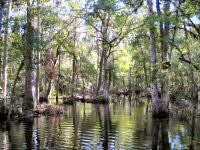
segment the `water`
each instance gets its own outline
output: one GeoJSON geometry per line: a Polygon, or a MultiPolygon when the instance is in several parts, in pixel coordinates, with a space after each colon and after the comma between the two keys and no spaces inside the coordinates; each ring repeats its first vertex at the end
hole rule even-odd
{"type": "Polygon", "coordinates": [[[38,118],[20,121],[14,121],[6,124],[4,123],[0,123],[0,149],[44,149],[81,149],[85,150],[100,149],[109,149],[113,150],[124,149],[130,150],[134,149],[138,150],[151,149],[155,146],[159,149],[193,149],[200,150],[200,120],[195,120],[194,136],[192,133],[191,126],[187,123],[178,121],[177,119],[161,120],[152,120],[151,117],[150,106],[145,103],[134,106],[130,106],[128,103],[104,105],[100,105],[76,103],[76,106],[65,106],[65,114],[61,117],[47,117],[43,116],[38,118]]]}

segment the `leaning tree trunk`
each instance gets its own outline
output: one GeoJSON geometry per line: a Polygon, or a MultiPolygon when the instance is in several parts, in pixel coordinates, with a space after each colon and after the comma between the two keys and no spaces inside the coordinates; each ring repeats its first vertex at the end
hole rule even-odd
{"type": "Polygon", "coordinates": [[[25,67],[26,72],[25,87],[25,95],[23,101],[22,108],[24,113],[32,109],[36,106],[35,88],[35,68],[33,58],[33,50],[34,40],[33,42],[34,29],[32,25],[32,14],[30,2],[31,1],[27,0],[27,22],[25,31],[24,46],[25,67]]]}
{"type": "Polygon", "coordinates": [[[8,32],[10,20],[10,15],[12,3],[12,0],[8,0],[7,16],[6,21],[5,36],[4,41],[5,43],[4,48],[4,52],[3,67],[3,97],[6,98],[7,94],[7,77],[8,61],[8,34],[9,34],[8,32]]]}
{"type": "MultiPolygon", "coordinates": [[[[150,51],[151,69],[152,73],[151,74],[151,88],[152,104],[152,115],[155,116],[159,115],[160,108],[159,105],[160,100],[159,99],[158,95],[157,78],[157,67],[156,62],[157,60],[156,55],[156,45],[155,30],[154,23],[152,22],[150,22],[150,42],[151,46],[150,51]]],[[[152,0],[147,0],[148,8],[148,15],[150,18],[153,14],[153,5],[152,0]]]]}

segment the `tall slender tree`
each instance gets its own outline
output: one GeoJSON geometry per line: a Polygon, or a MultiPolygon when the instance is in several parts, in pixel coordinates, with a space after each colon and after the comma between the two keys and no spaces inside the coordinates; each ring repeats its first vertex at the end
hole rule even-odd
{"type": "Polygon", "coordinates": [[[38,44],[37,55],[37,62],[36,77],[36,100],[39,101],[40,93],[39,84],[40,86],[40,19],[39,10],[40,0],[37,0],[37,8],[38,12],[37,21],[37,29],[38,37],[38,41],[37,46],[38,44]]]}
{"type": "Polygon", "coordinates": [[[7,14],[6,21],[5,35],[4,42],[5,46],[4,44],[4,52],[3,67],[3,97],[6,98],[7,94],[7,77],[8,61],[8,41],[9,43],[8,39],[9,29],[10,17],[12,2],[12,0],[8,0],[7,14]]]}

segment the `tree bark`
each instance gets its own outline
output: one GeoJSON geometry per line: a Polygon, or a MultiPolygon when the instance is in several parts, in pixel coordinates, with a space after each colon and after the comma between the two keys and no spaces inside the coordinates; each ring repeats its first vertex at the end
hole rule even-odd
{"type": "Polygon", "coordinates": [[[37,22],[38,32],[38,43],[37,58],[37,62],[36,77],[36,99],[39,104],[40,90],[39,91],[40,78],[40,23],[39,8],[39,0],[37,0],[37,4],[38,14],[37,22]]]}
{"type": "Polygon", "coordinates": [[[60,57],[61,51],[61,49],[59,49],[59,53],[58,58],[59,62],[58,66],[59,72],[58,70],[58,75],[56,89],[56,104],[58,104],[58,100],[59,90],[59,83],[61,72],[60,68],[61,70],[60,65],[60,59],[61,55],[60,57]]]}
{"type": "Polygon", "coordinates": [[[162,76],[163,76],[162,80],[161,81],[161,97],[163,104],[163,113],[167,114],[165,115],[169,114],[169,82],[168,71],[170,67],[166,67],[166,64],[171,62],[168,62],[168,48],[169,32],[170,29],[169,24],[169,18],[168,18],[170,6],[170,2],[169,0],[165,0],[164,3],[164,14],[165,18],[164,25],[164,33],[161,38],[163,38],[163,42],[162,57],[163,69],[164,71],[162,76]]]}
{"type": "Polygon", "coordinates": [[[74,98],[75,94],[75,83],[76,69],[76,57],[74,53],[73,57],[72,70],[72,78],[71,82],[72,86],[71,93],[71,97],[73,100],[74,101],[75,96],[74,98]]]}
{"type": "Polygon", "coordinates": [[[10,16],[12,4],[12,0],[8,0],[7,16],[6,21],[5,36],[4,41],[5,43],[4,48],[4,52],[3,67],[3,97],[6,98],[7,94],[7,77],[8,61],[8,41],[9,43],[8,38],[8,34],[9,34],[8,32],[10,20],[10,16]]]}
{"type": "Polygon", "coordinates": [[[131,76],[131,66],[129,65],[128,78],[128,89],[129,93],[128,91],[128,96],[129,102],[131,102],[132,90],[131,76]]]}
{"type": "Polygon", "coordinates": [[[98,84],[97,88],[96,95],[99,95],[99,91],[102,83],[102,77],[103,67],[103,63],[104,57],[103,59],[104,50],[103,48],[102,53],[100,57],[102,58],[100,58],[99,71],[98,84]]]}
{"type": "Polygon", "coordinates": [[[108,82],[108,64],[107,53],[105,53],[104,64],[104,89],[103,87],[104,93],[104,97],[107,102],[109,101],[109,97],[108,82]]]}
{"type": "Polygon", "coordinates": [[[26,73],[25,86],[25,95],[23,101],[22,108],[24,113],[26,113],[26,111],[28,111],[32,109],[36,106],[35,87],[35,70],[33,58],[33,50],[34,40],[33,42],[34,29],[32,25],[32,10],[31,5],[29,0],[27,0],[27,22],[25,30],[24,48],[25,64],[26,73]]]}
{"type": "MultiPolygon", "coordinates": [[[[156,61],[157,63],[156,49],[156,45],[155,30],[154,23],[152,22],[150,22],[150,42],[151,46],[150,51],[151,69],[152,73],[151,74],[151,89],[152,105],[152,115],[155,116],[159,115],[160,108],[159,106],[159,102],[160,102],[158,94],[157,79],[157,68],[156,61]]],[[[152,0],[147,0],[148,10],[148,15],[150,18],[153,14],[153,5],[152,0]]]]}
{"type": "Polygon", "coordinates": [[[98,33],[97,36],[96,42],[97,48],[97,62],[96,66],[97,64],[97,69],[96,82],[96,87],[95,91],[97,93],[95,93],[97,97],[99,90],[98,92],[99,82],[99,77],[98,72],[99,74],[99,70],[100,66],[99,68],[100,60],[100,52],[98,40],[98,33]]]}
{"type": "Polygon", "coordinates": [[[74,42],[74,48],[73,46],[74,50],[74,51],[72,55],[73,55],[73,59],[72,62],[73,60],[72,65],[72,76],[71,85],[72,83],[71,96],[72,100],[75,101],[75,98],[76,94],[75,96],[76,92],[75,94],[76,88],[76,76],[77,64],[76,53],[75,55],[76,41],[77,40],[76,37],[77,39],[76,34],[77,30],[76,32],[76,25],[74,28],[74,40],[73,38],[74,42]]]}
{"type": "MultiPolygon", "coordinates": [[[[161,19],[160,22],[160,45],[162,53],[162,69],[163,69],[161,81],[161,110],[162,108],[161,112],[165,115],[169,114],[169,83],[168,74],[168,70],[170,67],[171,66],[167,66],[168,60],[168,48],[169,30],[170,30],[169,26],[169,22],[168,18],[170,6],[170,1],[166,0],[164,2],[163,10],[164,8],[164,23],[161,19]]],[[[160,10],[160,4],[159,0],[156,0],[156,4],[157,10],[158,15],[161,16],[162,14],[160,10]]]]}
{"type": "Polygon", "coordinates": [[[108,68],[108,88],[109,90],[112,82],[112,69],[110,68],[108,68]]]}

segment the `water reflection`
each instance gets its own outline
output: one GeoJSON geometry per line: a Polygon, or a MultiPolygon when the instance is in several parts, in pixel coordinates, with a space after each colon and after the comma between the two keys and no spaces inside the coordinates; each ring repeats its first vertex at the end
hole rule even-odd
{"type": "Polygon", "coordinates": [[[173,119],[167,120],[151,120],[150,104],[149,102],[141,103],[138,100],[137,105],[134,101],[130,103],[129,99],[122,102],[108,105],[98,105],[78,103],[71,106],[65,106],[65,113],[63,117],[60,116],[44,117],[4,123],[0,123],[0,149],[55,149],[106,149],[167,149],[200,149],[200,131],[196,125],[200,123],[198,119],[191,121],[191,125],[173,119]]]}
{"type": "Polygon", "coordinates": [[[168,124],[168,119],[163,120],[159,119],[153,119],[152,122],[152,148],[153,150],[157,150],[158,148],[164,150],[169,150],[170,148],[169,139],[168,130],[169,122],[168,124]],[[161,137],[159,139],[159,135],[160,133],[161,137]]]}

